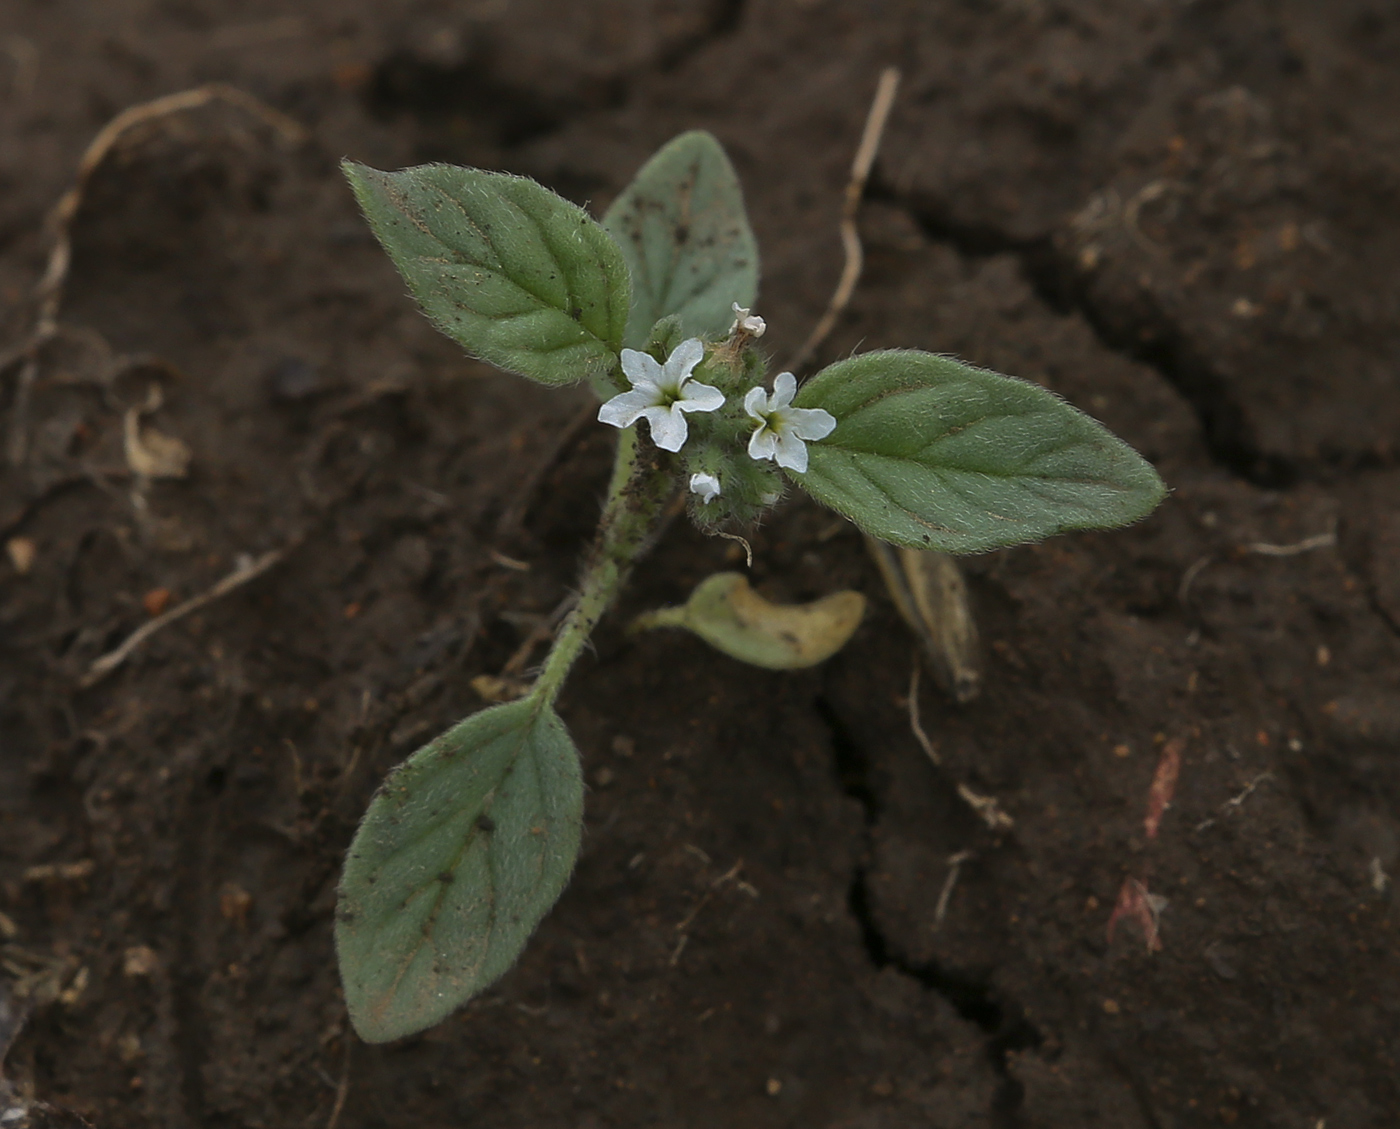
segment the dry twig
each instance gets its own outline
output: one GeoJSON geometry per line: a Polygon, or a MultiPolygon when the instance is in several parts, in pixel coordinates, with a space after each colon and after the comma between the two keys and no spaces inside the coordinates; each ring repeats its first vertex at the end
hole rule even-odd
{"type": "Polygon", "coordinates": [[[347,1034],[345,1038],[345,1048],[344,1061],[340,1079],[337,1085],[335,1101],[326,1124],[326,1129],[336,1129],[348,1095],[351,1073],[351,1066],[352,1056],[355,1039],[347,1034]]]}
{"type": "Polygon", "coordinates": [[[519,676],[525,669],[536,647],[540,643],[552,637],[556,630],[578,601],[578,595],[571,592],[563,598],[549,614],[525,638],[503,668],[501,673],[503,678],[514,678],[519,676]]]}
{"type": "Polygon", "coordinates": [[[1287,557],[1302,554],[1320,548],[1331,547],[1337,545],[1337,536],[1333,530],[1304,539],[1295,543],[1282,545],[1259,542],[1251,543],[1245,546],[1245,550],[1253,554],[1277,557],[1287,557]]]}
{"type": "MultiPolygon", "coordinates": [[[[689,939],[689,929],[701,911],[722,885],[736,880],[744,864],[740,858],[728,871],[711,882],[709,887],[682,921],[676,925],[676,931],[679,935],[677,943],[668,961],[668,965],[675,968],[689,939]]],[[[740,881],[735,884],[756,898],[757,892],[746,883],[740,881]]]]}
{"type": "Polygon", "coordinates": [[[1177,597],[1180,604],[1186,607],[1191,587],[1201,572],[1213,562],[1213,557],[1207,555],[1198,559],[1186,570],[1178,587],[1177,597]]]}
{"type": "Polygon", "coordinates": [[[1222,804],[1220,809],[1223,813],[1227,813],[1231,810],[1239,808],[1262,783],[1273,780],[1274,776],[1272,772],[1265,771],[1259,774],[1239,793],[1222,804]]]}
{"type": "Polygon", "coordinates": [[[118,667],[146,640],[164,627],[241,587],[270,569],[284,557],[286,549],[277,549],[268,552],[231,572],[206,591],[187,600],[145,624],[132,633],[120,646],[96,659],[79,682],[80,688],[87,689],[102,680],[118,667]]]}
{"type": "Polygon", "coordinates": [[[35,324],[27,339],[0,364],[0,372],[20,363],[6,453],[11,466],[21,466],[26,455],[28,402],[38,375],[40,350],[58,333],[58,316],[72,259],[71,226],[81,206],[89,180],[124,134],[138,125],[180,111],[201,107],[214,101],[223,101],[253,114],[292,144],[303,142],[308,134],[298,123],[249,94],[224,83],[211,83],[126,108],[103,127],[90,143],[80,159],[73,184],[59,199],[46,220],[54,238],[45,270],[34,291],[37,308],[35,324]]]}
{"type": "MultiPolygon", "coordinates": [[[[993,831],[1005,830],[1015,825],[1013,818],[1003,811],[995,797],[982,795],[963,782],[957,782],[956,787],[958,794],[993,831]]],[[[936,748],[922,727],[918,700],[920,667],[916,656],[912,670],[909,691],[908,705],[910,728],[923,750],[935,766],[942,767],[941,759],[936,748]]]]}
{"type": "Polygon", "coordinates": [[[921,724],[919,699],[920,677],[920,666],[917,657],[912,668],[908,697],[908,708],[911,731],[930,760],[936,766],[941,767],[941,758],[936,748],[928,737],[921,724]]]}
{"type": "Polygon", "coordinates": [[[863,269],[863,252],[856,221],[862,197],[900,81],[900,71],[890,66],[882,72],[855,157],[846,191],[840,230],[845,258],[843,270],[827,310],[806,341],[785,366],[794,373],[806,364],[831,331],[850,299],[863,269]]]}
{"type": "Polygon", "coordinates": [[[934,917],[934,930],[938,929],[945,918],[954,888],[958,878],[962,864],[974,858],[974,851],[964,849],[950,856],[948,860],[949,870],[936,905],[934,917]]]}

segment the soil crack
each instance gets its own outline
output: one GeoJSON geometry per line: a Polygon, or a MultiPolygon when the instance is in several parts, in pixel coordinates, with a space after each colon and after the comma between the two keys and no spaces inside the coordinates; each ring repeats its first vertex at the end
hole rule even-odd
{"type": "MultiPolygon", "coordinates": [[[[1013,1127],[1024,1097],[1024,1085],[1009,1072],[1008,1059],[1012,1053],[1042,1046],[1043,1035],[1026,1017],[1024,1009],[999,993],[985,976],[976,976],[935,961],[916,962],[900,952],[880,927],[870,901],[869,866],[863,863],[857,867],[848,890],[847,907],[859,926],[868,957],[876,969],[892,968],[945,1000],[962,1019],[974,1024],[987,1036],[986,1055],[999,1084],[990,1110],[997,1124],[1013,1127]]],[[[836,775],[844,793],[861,804],[865,815],[863,858],[869,859],[873,829],[879,820],[882,807],[869,754],[859,746],[827,698],[817,700],[817,711],[830,731],[836,775]]]]}
{"type": "Polygon", "coordinates": [[[1242,404],[1232,395],[1223,376],[1203,357],[1165,310],[1147,295],[1131,308],[1106,305],[1092,298],[1077,269],[1050,236],[1031,239],[1016,238],[992,226],[959,223],[947,209],[900,192],[878,178],[878,169],[868,189],[869,198],[890,203],[905,210],[929,239],[949,245],[965,258],[976,259],[1009,253],[1018,259],[1027,282],[1039,299],[1059,314],[1080,314],[1104,348],[1155,370],[1182,395],[1199,421],[1208,452],[1221,467],[1258,486],[1271,489],[1288,488],[1300,478],[1300,468],[1290,460],[1261,451],[1255,442],[1242,404]]]}

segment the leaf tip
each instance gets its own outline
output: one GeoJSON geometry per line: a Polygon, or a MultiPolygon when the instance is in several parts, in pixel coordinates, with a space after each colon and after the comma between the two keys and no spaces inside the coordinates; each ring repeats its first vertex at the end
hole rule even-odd
{"type": "Polygon", "coordinates": [[[1150,515],[1169,495],[1171,491],[1154,466],[1139,454],[1142,465],[1141,481],[1134,493],[1138,495],[1138,505],[1134,516],[1130,518],[1130,522],[1140,520],[1150,515]]]}
{"type": "Polygon", "coordinates": [[[370,166],[361,163],[349,158],[343,158],[340,163],[342,173],[353,188],[358,192],[363,186],[367,186],[372,176],[381,174],[370,166]]]}

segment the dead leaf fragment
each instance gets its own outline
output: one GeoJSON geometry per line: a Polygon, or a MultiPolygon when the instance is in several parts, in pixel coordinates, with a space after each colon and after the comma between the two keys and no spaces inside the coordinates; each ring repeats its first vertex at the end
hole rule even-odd
{"type": "Polygon", "coordinates": [[[1106,932],[1108,943],[1112,943],[1117,923],[1125,919],[1136,924],[1142,935],[1149,953],[1162,951],[1158,923],[1160,913],[1167,905],[1167,898],[1149,892],[1145,884],[1135,878],[1129,877],[1124,880],[1108,923],[1106,932]]]}
{"type": "Polygon", "coordinates": [[[1172,738],[1163,747],[1149,792],[1147,811],[1144,820],[1144,829],[1148,839],[1153,839],[1157,836],[1162,818],[1172,799],[1180,772],[1181,756],[1185,743],[1181,738],[1172,738]]]}
{"type": "Polygon", "coordinates": [[[481,674],[471,679],[470,684],[474,691],[486,701],[496,703],[513,701],[523,697],[529,692],[529,684],[510,678],[487,674],[481,674]]]}
{"type": "Polygon", "coordinates": [[[917,638],[928,667],[940,688],[959,703],[969,702],[980,693],[982,674],[978,633],[965,580],[955,557],[939,552],[896,547],[866,535],[867,549],[878,565],[888,591],[899,612],[917,638]]]}
{"type": "Polygon", "coordinates": [[[219,893],[220,914],[226,919],[235,922],[240,927],[246,926],[246,920],[253,901],[251,894],[234,882],[226,882],[221,887],[219,893]]]}
{"type": "Polygon", "coordinates": [[[125,950],[123,963],[123,971],[126,976],[132,978],[140,978],[152,976],[159,966],[159,959],[157,953],[151,947],[142,945],[130,947],[125,950]]]}
{"type": "Polygon", "coordinates": [[[37,554],[37,546],[32,539],[25,537],[14,537],[7,540],[6,549],[12,565],[17,573],[21,575],[27,574],[31,569],[37,554]]]}
{"type": "Polygon", "coordinates": [[[727,571],[710,576],[695,588],[684,607],[659,609],[636,618],[632,630],[671,626],[686,628],[726,655],[766,669],[798,669],[813,666],[834,655],[850,638],[864,617],[865,597],[854,591],[837,592],[807,604],[778,606],[752,590],[744,575],[727,571]]]}
{"type": "Polygon", "coordinates": [[[65,1007],[72,1008],[79,1003],[90,982],[90,971],[87,966],[81,966],[66,987],[61,990],[57,997],[58,1002],[65,1007]]]}
{"type": "Polygon", "coordinates": [[[142,598],[143,608],[149,616],[154,617],[161,615],[167,610],[173,598],[173,593],[169,588],[162,587],[149,590],[142,598]]]}
{"type": "Polygon", "coordinates": [[[22,874],[25,882],[83,881],[95,871],[95,861],[90,858],[71,862],[39,864],[28,867],[22,874]]]}
{"type": "Polygon", "coordinates": [[[145,1055],[139,1035],[133,1032],[128,1032],[120,1035],[116,1042],[116,1048],[119,1059],[126,1065],[132,1065],[140,1061],[145,1055]]]}
{"type": "Polygon", "coordinates": [[[191,449],[178,438],[164,434],[152,427],[143,427],[140,421],[140,409],[132,408],[127,411],[124,421],[124,445],[126,461],[131,472],[138,477],[153,479],[178,479],[186,476],[192,457],[191,449]]]}

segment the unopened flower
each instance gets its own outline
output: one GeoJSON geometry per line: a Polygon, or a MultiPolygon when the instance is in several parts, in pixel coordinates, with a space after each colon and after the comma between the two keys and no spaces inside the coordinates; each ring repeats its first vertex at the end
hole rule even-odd
{"type": "Polygon", "coordinates": [[[735,315],[735,320],[730,330],[731,334],[742,332],[755,338],[760,337],[766,332],[766,323],[762,317],[751,314],[749,309],[741,307],[736,302],[731,304],[735,315]]]}
{"type": "Polygon", "coordinates": [[[624,348],[621,353],[621,367],[634,388],[612,398],[601,406],[597,418],[602,422],[618,428],[627,428],[644,416],[648,420],[652,439],[657,447],[670,452],[680,451],[688,436],[688,426],[683,413],[716,411],[725,401],[720,389],[690,380],[691,373],[704,357],[704,345],[697,337],[681,341],[663,365],[646,353],[624,348]]]}
{"type": "Polygon", "coordinates": [[[804,440],[813,441],[823,439],[835,429],[837,420],[825,410],[796,408],[790,406],[796,391],[796,379],[792,373],[784,372],[777,375],[771,397],[760,385],[751,389],[745,397],[744,406],[748,415],[760,423],[751,436],[748,446],[748,455],[757,460],[769,459],[776,461],[779,466],[800,473],[805,473],[808,466],[808,454],[804,440]]]}
{"type": "Polygon", "coordinates": [[[689,488],[691,492],[700,495],[702,502],[707,504],[721,494],[720,479],[716,476],[702,471],[691,475],[689,482],[689,488]]]}

